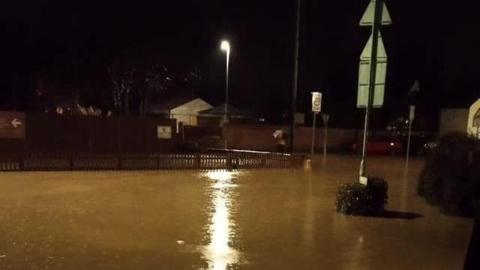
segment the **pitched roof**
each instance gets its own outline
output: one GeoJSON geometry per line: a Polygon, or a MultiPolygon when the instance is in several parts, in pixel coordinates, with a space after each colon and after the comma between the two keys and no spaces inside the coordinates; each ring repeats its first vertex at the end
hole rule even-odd
{"type": "Polygon", "coordinates": [[[150,106],[149,111],[151,113],[167,113],[171,110],[185,104],[197,99],[201,99],[199,98],[185,97],[176,97],[178,98],[171,99],[161,103],[150,106]]]}

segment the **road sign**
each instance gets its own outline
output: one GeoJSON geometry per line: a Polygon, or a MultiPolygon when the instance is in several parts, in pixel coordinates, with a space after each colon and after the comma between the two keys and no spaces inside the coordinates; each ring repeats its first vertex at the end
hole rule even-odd
{"type": "MultiPolygon", "coordinates": [[[[360,57],[358,89],[357,98],[357,108],[364,108],[367,106],[370,82],[371,58],[372,43],[373,37],[372,34],[360,57]]],[[[381,36],[379,33],[378,39],[377,60],[375,86],[372,108],[379,108],[383,106],[384,98],[385,86],[387,67],[387,61],[388,59],[383,41],[381,36]]]]}
{"type": "MultiPolygon", "coordinates": [[[[367,43],[362,52],[360,56],[360,60],[364,61],[368,61],[371,60],[372,52],[373,34],[371,34],[367,43]]],[[[377,57],[377,61],[383,60],[386,61],[388,57],[385,48],[382,36],[379,30],[378,38],[377,57]]]]}
{"type": "MultiPolygon", "coordinates": [[[[374,20],[375,8],[375,4],[376,0],[372,0],[369,4],[367,9],[363,15],[361,20],[360,23],[361,26],[369,26],[373,25],[374,20]]],[[[389,12],[385,3],[383,3],[382,15],[381,22],[382,25],[388,25],[392,24],[392,21],[389,12]]]]}
{"type": "Polygon", "coordinates": [[[412,86],[409,92],[409,93],[418,92],[420,91],[419,81],[417,79],[412,86]]]}
{"type": "Polygon", "coordinates": [[[362,154],[359,171],[359,182],[365,185],[368,181],[367,177],[366,154],[366,147],[368,139],[369,117],[371,107],[381,107],[383,103],[385,87],[385,82],[387,66],[387,57],[384,45],[381,36],[380,29],[382,24],[391,24],[391,19],[383,0],[371,0],[367,9],[361,20],[360,25],[371,25],[371,36],[360,58],[359,71],[359,77],[357,103],[357,107],[364,107],[365,111],[364,130],[363,135],[362,154]]]}
{"type": "Polygon", "coordinates": [[[322,93],[318,92],[312,92],[312,112],[317,113],[319,113],[321,110],[322,97],[322,93]]]}
{"type": "Polygon", "coordinates": [[[26,118],[25,113],[20,112],[6,111],[0,111],[0,138],[15,139],[25,139],[25,120],[26,118]]]}
{"type": "Polygon", "coordinates": [[[172,137],[172,130],[171,126],[157,126],[157,138],[160,139],[171,139],[172,137]]]}

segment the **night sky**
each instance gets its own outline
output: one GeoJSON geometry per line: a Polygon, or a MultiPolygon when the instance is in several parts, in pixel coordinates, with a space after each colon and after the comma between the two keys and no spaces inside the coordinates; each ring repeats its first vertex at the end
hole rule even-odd
{"type": "MultiPolygon", "coordinates": [[[[223,101],[224,55],[219,49],[220,40],[227,37],[232,43],[231,74],[231,103],[237,106],[254,110],[265,115],[280,115],[288,112],[292,80],[295,19],[295,1],[264,0],[260,1],[120,1],[37,1],[9,1],[3,4],[0,12],[1,50],[0,56],[1,78],[0,106],[4,109],[28,109],[39,79],[66,89],[81,89],[85,103],[108,106],[110,85],[106,73],[106,66],[116,61],[143,61],[158,62],[178,71],[186,71],[197,67],[201,72],[203,79],[197,95],[217,104],[223,101]]],[[[386,107],[376,112],[385,120],[405,113],[409,88],[418,78],[421,87],[420,104],[424,114],[433,117],[441,106],[463,107],[480,95],[480,52],[479,20],[473,3],[425,0],[386,1],[394,24],[382,29],[389,60],[386,107]]],[[[302,13],[298,111],[309,111],[310,91],[318,90],[325,94],[324,109],[332,114],[338,123],[361,122],[361,112],[355,108],[359,55],[369,36],[369,29],[357,25],[369,1],[332,1],[302,0],[302,13]]]]}

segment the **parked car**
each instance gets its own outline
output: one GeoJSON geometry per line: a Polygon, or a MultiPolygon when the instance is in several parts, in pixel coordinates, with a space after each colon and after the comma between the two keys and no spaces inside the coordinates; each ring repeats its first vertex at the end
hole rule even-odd
{"type": "Polygon", "coordinates": [[[427,158],[431,156],[434,152],[438,145],[438,142],[436,141],[432,141],[425,143],[423,146],[423,153],[427,158]]]}
{"type": "MultiPolygon", "coordinates": [[[[430,150],[430,149],[435,147],[436,143],[433,136],[412,136],[411,141],[410,155],[413,156],[425,156],[430,150]]],[[[404,145],[404,152],[406,152],[407,141],[407,137],[403,139],[404,145]]]]}
{"type": "MultiPolygon", "coordinates": [[[[366,149],[367,153],[378,154],[389,154],[393,155],[403,153],[404,151],[404,147],[402,141],[398,139],[385,136],[375,136],[370,138],[369,136],[366,149]]],[[[352,150],[357,153],[360,153],[362,150],[362,142],[352,144],[352,150]]]]}

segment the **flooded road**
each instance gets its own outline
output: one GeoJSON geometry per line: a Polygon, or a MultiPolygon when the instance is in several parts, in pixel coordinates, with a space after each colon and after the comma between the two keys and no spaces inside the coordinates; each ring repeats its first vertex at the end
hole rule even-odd
{"type": "Polygon", "coordinates": [[[285,269],[461,269],[473,222],[467,219],[446,216],[423,202],[416,194],[416,180],[423,163],[412,160],[407,174],[402,160],[385,157],[369,158],[369,175],[384,176],[389,183],[389,218],[343,216],[335,212],[334,204],[336,189],[340,184],[355,181],[358,170],[358,157],[330,156],[324,169],[321,165],[321,158],[314,161],[314,170],[259,170],[232,172],[220,171],[201,172],[195,171],[124,172],[62,172],[0,173],[0,269],[70,269],[74,270],[97,269],[285,269]]]}

